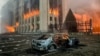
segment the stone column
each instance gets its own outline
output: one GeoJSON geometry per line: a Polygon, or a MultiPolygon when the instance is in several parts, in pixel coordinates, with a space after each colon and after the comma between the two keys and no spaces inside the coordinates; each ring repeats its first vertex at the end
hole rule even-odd
{"type": "Polygon", "coordinates": [[[48,15],[49,7],[49,0],[40,0],[39,6],[40,10],[40,31],[45,32],[49,31],[48,30],[48,17],[49,13],[48,15]]]}

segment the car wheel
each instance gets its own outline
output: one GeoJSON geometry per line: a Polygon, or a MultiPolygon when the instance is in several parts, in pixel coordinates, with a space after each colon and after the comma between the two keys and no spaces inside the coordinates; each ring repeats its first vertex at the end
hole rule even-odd
{"type": "Polygon", "coordinates": [[[56,51],[56,46],[54,45],[50,45],[48,48],[48,52],[51,52],[56,51]]]}
{"type": "Polygon", "coordinates": [[[79,40],[75,38],[76,39],[72,39],[72,43],[73,45],[71,46],[77,46],[79,44],[79,40]]]}
{"type": "Polygon", "coordinates": [[[79,45],[79,40],[77,39],[75,39],[75,41],[74,45],[79,45]]]}

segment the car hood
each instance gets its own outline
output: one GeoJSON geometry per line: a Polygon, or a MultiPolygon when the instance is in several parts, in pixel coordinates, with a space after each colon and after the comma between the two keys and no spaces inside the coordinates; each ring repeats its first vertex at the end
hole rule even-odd
{"type": "Polygon", "coordinates": [[[50,38],[49,38],[45,40],[33,40],[33,43],[38,43],[39,45],[39,43],[45,46],[48,46],[52,40],[51,36],[50,38]]]}

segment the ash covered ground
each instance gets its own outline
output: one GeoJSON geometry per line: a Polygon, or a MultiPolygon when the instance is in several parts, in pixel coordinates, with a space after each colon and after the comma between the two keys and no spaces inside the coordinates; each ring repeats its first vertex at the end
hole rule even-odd
{"type": "MultiPolygon", "coordinates": [[[[84,35],[76,34],[74,34],[70,36],[78,38],[80,42],[79,46],[76,47],[66,48],[66,50],[60,51],[57,52],[52,54],[46,55],[44,53],[44,56],[100,56],[100,35],[86,35],[82,34],[84,35]]],[[[18,55],[17,56],[37,56],[32,53],[29,53],[23,52],[18,55]]],[[[13,55],[15,56],[17,55],[13,55]]]]}

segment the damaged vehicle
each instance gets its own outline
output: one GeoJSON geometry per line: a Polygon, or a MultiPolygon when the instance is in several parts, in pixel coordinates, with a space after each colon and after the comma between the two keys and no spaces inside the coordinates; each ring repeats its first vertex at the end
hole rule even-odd
{"type": "Polygon", "coordinates": [[[66,33],[57,33],[55,34],[47,34],[43,35],[37,39],[33,39],[32,42],[32,48],[35,49],[42,51],[49,51],[47,52],[53,51],[59,48],[64,47],[62,48],[67,47],[71,46],[69,47],[76,45],[78,45],[79,41],[78,39],[74,38],[70,38],[68,34],[66,33]]]}
{"type": "Polygon", "coordinates": [[[37,39],[33,39],[32,42],[32,48],[35,49],[42,51],[48,51],[46,50],[51,51],[57,48],[56,44],[53,40],[53,38],[54,34],[45,34],[47,35],[43,35],[36,40],[37,39]]]}

